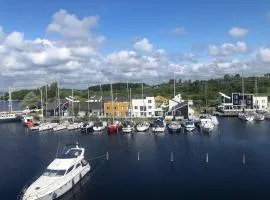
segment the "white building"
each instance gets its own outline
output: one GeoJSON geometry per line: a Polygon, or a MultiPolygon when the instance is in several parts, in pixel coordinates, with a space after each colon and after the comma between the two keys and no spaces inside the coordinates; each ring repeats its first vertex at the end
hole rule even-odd
{"type": "Polygon", "coordinates": [[[173,99],[169,100],[169,110],[171,110],[174,106],[178,105],[178,104],[183,102],[183,100],[181,96],[181,94],[177,94],[173,99]]]}
{"type": "Polygon", "coordinates": [[[254,108],[260,110],[267,110],[268,108],[268,97],[264,96],[265,97],[254,96],[253,101],[254,108]]]}
{"type": "Polygon", "coordinates": [[[132,107],[133,117],[153,117],[155,114],[156,105],[155,104],[155,98],[153,97],[147,97],[144,99],[132,99],[132,107]]]}

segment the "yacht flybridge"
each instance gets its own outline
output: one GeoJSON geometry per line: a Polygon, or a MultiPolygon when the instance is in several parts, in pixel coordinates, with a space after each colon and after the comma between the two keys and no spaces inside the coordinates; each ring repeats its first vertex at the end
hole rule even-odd
{"type": "Polygon", "coordinates": [[[90,164],[86,161],[84,157],[85,149],[80,147],[76,143],[75,147],[71,147],[65,152],[60,156],[59,156],[53,160],[41,176],[27,188],[23,190],[21,195],[20,195],[19,199],[24,200],[50,200],[55,199],[61,196],[71,189],[74,185],[80,181],[90,170],[90,164]]]}

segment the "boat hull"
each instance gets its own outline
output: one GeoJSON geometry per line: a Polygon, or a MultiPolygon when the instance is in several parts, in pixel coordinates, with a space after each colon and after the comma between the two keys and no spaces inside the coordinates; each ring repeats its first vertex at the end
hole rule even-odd
{"type": "Polygon", "coordinates": [[[123,127],[122,130],[123,133],[129,133],[133,132],[134,128],[132,127],[123,127]]]}
{"type": "Polygon", "coordinates": [[[122,127],[118,125],[111,125],[109,126],[108,127],[108,134],[116,134],[122,130],[122,127]]]}
{"type": "Polygon", "coordinates": [[[42,196],[33,196],[29,197],[25,196],[19,199],[24,200],[48,200],[57,199],[65,194],[70,190],[78,183],[89,173],[90,169],[90,164],[88,163],[86,167],[85,167],[78,173],[72,177],[72,178],[60,185],[52,191],[48,191],[48,193],[42,196]]]}
{"type": "Polygon", "coordinates": [[[153,127],[153,132],[164,132],[166,128],[167,127],[153,127]]]}

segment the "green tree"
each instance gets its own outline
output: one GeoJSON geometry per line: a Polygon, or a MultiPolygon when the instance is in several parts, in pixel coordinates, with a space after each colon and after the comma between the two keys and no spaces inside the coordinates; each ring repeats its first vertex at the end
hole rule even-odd
{"type": "Polygon", "coordinates": [[[22,106],[24,107],[28,106],[30,107],[35,106],[37,105],[39,101],[39,97],[32,91],[30,92],[27,94],[26,94],[21,103],[22,106]]]}

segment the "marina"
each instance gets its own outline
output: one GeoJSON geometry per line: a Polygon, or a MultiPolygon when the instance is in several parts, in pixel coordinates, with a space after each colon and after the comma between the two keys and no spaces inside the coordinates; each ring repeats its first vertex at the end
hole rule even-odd
{"type": "Polygon", "coordinates": [[[151,129],[147,132],[121,133],[109,135],[106,130],[97,135],[93,132],[83,135],[80,130],[74,131],[63,130],[55,132],[51,130],[40,132],[29,132],[19,123],[0,124],[0,140],[2,159],[7,164],[0,167],[0,174],[3,178],[0,184],[0,196],[5,199],[15,199],[26,183],[45,169],[57,152],[58,146],[73,143],[77,141],[86,149],[85,156],[93,167],[90,173],[91,178],[76,193],[68,194],[73,199],[105,199],[112,198],[123,199],[127,197],[131,199],[140,198],[203,198],[216,199],[222,191],[227,198],[258,196],[264,197],[269,195],[261,184],[266,185],[270,184],[269,169],[270,135],[268,131],[270,127],[270,121],[244,123],[236,118],[219,118],[219,127],[213,130],[211,134],[203,133],[196,129],[192,132],[183,132],[172,134],[166,131],[163,135],[153,133],[151,129]],[[101,166],[90,160],[96,156],[107,154],[107,158],[101,166]],[[12,167],[16,162],[16,168],[12,167]],[[122,193],[118,190],[120,186],[122,193]],[[137,191],[133,192],[135,186],[137,191]],[[208,187],[212,188],[210,193],[208,187]],[[98,166],[98,170],[93,170],[98,166]],[[10,183],[14,187],[9,187],[10,183]],[[238,192],[234,193],[236,188],[238,192]]]}

